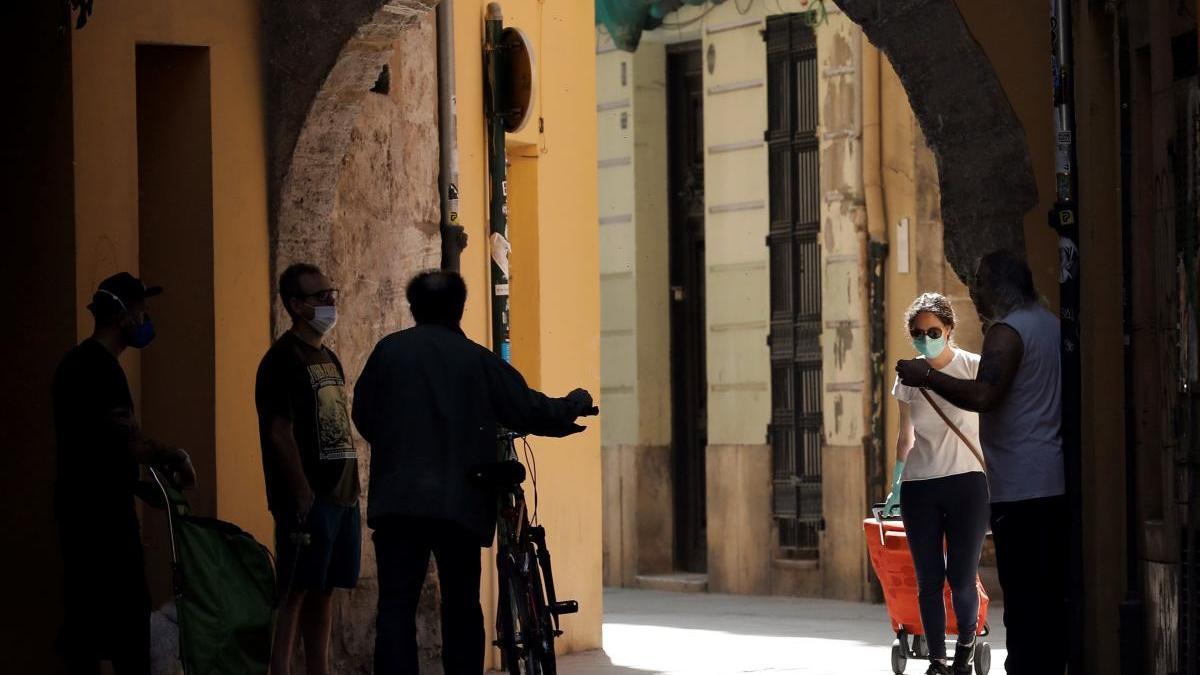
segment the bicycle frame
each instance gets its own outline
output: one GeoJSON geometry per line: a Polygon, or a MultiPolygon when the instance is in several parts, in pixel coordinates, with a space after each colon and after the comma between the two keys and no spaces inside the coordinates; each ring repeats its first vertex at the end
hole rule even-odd
{"type": "MultiPolygon", "coordinates": [[[[573,601],[557,602],[550,555],[546,545],[546,533],[544,527],[531,525],[524,491],[520,484],[516,484],[498,494],[497,539],[497,567],[500,588],[497,611],[497,639],[495,643],[503,652],[508,670],[513,675],[552,675],[555,671],[553,640],[561,635],[560,615],[578,612],[578,604],[573,601]]],[[[498,438],[501,461],[519,461],[514,442],[520,435],[503,431],[498,438]]]]}

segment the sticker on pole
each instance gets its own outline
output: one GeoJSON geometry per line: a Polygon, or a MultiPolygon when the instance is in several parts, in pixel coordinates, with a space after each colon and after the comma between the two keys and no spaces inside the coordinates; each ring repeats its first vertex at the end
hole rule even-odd
{"type": "Polygon", "coordinates": [[[1079,269],[1079,253],[1078,248],[1074,242],[1069,238],[1060,236],[1059,241],[1060,262],[1059,277],[1059,284],[1065,283],[1077,277],[1079,269]]]}
{"type": "Polygon", "coordinates": [[[492,260],[500,270],[506,280],[509,276],[509,256],[511,249],[511,244],[503,235],[497,232],[492,232],[490,240],[491,256],[492,260]]]}

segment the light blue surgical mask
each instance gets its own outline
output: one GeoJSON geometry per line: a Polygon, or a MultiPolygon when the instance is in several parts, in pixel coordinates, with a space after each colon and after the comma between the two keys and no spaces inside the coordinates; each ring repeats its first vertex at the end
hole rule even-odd
{"type": "Polygon", "coordinates": [[[321,335],[326,335],[333,329],[337,322],[338,316],[336,306],[322,305],[314,308],[314,317],[307,322],[321,335]]]}
{"type": "Polygon", "coordinates": [[[937,339],[932,340],[927,337],[912,340],[912,344],[917,351],[928,359],[935,359],[943,352],[946,346],[946,337],[944,336],[937,339]]]}

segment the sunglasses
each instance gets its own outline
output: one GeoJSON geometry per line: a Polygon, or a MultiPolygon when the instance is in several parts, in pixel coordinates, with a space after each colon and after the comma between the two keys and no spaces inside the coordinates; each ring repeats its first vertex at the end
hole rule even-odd
{"type": "Polygon", "coordinates": [[[315,292],[298,296],[300,300],[316,299],[321,302],[327,304],[336,304],[340,298],[340,291],[337,289],[324,289],[315,292]]]}
{"type": "Polygon", "coordinates": [[[936,340],[942,337],[943,333],[942,328],[934,327],[927,330],[916,329],[916,328],[910,330],[910,334],[913,339],[921,339],[927,337],[931,340],[936,340]]]}

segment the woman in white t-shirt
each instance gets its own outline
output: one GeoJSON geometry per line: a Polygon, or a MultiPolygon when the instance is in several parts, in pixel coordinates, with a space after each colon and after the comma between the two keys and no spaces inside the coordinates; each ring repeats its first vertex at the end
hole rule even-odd
{"type": "MultiPolygon", "coordinates": [[[[989,499],[985,469],[978,455],[979,415],[959,409],[932,392],[925,392],[971,444],[967,444],[943,419],[920,391],[896,381],[893,392],[900,408],[895,479],[885,510],[890,512],[900,503],[901,483],[903,487],[902,517],[918,580],[920,609],[931,662],[928,674],[968,673],[972,670],[979,599],[976,587],[977,570],[989,516],[989,499]],[[948,580],[959,630],[953,665],[947,665],[945,638],[946,624],[942,585],[948,580]]],[[[957,319],[949,300],[939,293],[923,293],[911,306],[905,316],[914,347],[927,360],[929,367],[958,378],[975,379],[980,361],[979,355],[956,348],[952,339],[957,319]]]]}

